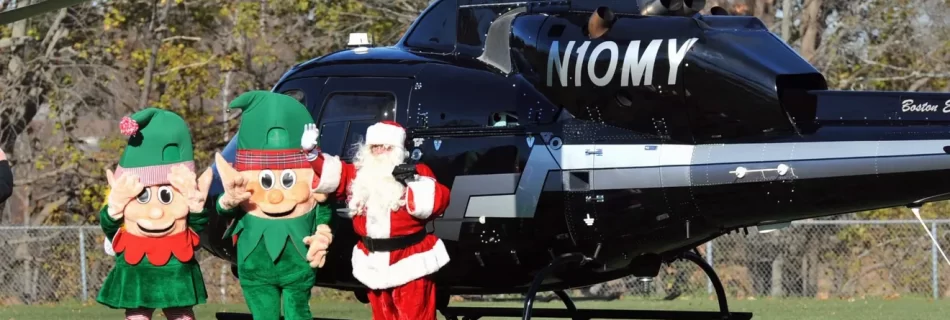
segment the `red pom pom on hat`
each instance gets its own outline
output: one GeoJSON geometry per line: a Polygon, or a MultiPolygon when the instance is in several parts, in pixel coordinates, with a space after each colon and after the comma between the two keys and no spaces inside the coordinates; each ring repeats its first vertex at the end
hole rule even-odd
{"type": "Polygon", "coordinates": [[[120,131],[124,136],[130,137],[134,135],[138,132],[139,128],[138,123],[133,119],[127,116],[122,118],[119,125],[120,131]]]}

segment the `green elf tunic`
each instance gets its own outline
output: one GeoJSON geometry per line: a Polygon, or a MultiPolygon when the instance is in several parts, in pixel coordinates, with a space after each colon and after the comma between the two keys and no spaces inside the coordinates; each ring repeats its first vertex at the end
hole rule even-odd
{"type": "Polygon", "coordinates": [[[107,237],[116,239],[113,245],[116,249],[115,265],[106,278],[97,297],[98,302],[109,307],[119,309],[146,308],[168,308],[192,306],[206,302],[207,294],[199,264],[193,256],[199,242],[197,232],[201,232],[209,220],[205,212],[188,214],[188,228],[185,232],[161,238],[147,238],[134,236],[121,229],[122,220],[113,220],[107,213],[107,205],[100,212],[100,225],[107,237]]]}
{"type": "Polygon", "coordinates": [[[280,318],[281,295],[283,299],[285,319],[312,319],[309,302],[316,275],[306,259],[307,247],[303,242],[303,238],[315,234],[317,225],[329,223],[332,213],[326,205],[318,204],[309,212],[299,217],[287,219],[265,219],[248,214],[238,207],[226,210],[220,207],[220,203],[216,201],[216,210],[221,217],[238,217],[231,233],[225,233],[237,237],[237,262],[238,276],[249,308],[255,319],[276,320],[280,318]]]}

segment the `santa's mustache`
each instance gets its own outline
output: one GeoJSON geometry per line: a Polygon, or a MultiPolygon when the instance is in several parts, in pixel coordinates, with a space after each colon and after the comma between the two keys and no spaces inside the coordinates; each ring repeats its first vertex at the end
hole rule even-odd
{"type": "Polygon", "coordinates": [[[359,169],[367,169],[371,171],[384,171],[388,170],[389,175],[396,166],[404,163],[405,158],[399,148],[395,148],[391,151],[383,153],[377,155],[373,154],[369,147],[362,147],[355,158],[355,163],[359,169]]]}

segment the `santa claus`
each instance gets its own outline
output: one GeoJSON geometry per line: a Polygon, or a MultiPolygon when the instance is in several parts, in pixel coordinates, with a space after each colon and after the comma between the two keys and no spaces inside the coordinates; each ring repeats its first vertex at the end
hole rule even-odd
{"type": "Polygon", "coordinates": [[[352,164],[343,162],[337,157],[322,153],[316,147],[319,134],[315,125],[307,125],[301,145],[320,180],[315,192],[335,194],[338,199],[346,198],[355,233],[361,237],[352,252],[353,276],[369,288],[368,296],[374,319],[411,319],[415,320],[436,319],[435,288],[430,276],[450,261],[442,240],[427,232],[425,226],[428,221],[442,214],[449,202],[449,190],[435,179],[431,169],[422,164],[404,164],[408,154],[404,147],[405,131],[399,124],[391,121],[384,121],[370,126],[367,130],[364,142],[359,143],[352,164]]]}

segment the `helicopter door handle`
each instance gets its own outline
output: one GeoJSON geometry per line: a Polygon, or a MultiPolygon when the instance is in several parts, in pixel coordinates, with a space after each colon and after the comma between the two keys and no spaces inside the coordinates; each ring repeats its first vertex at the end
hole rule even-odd
{"type": "Polygon", "coordinates": [[[586,155],[602,155],[602,149],[596,149],[590,150],[592,149],[588,149],[584,151],[586,155]]]}
{"type": "Polygon", "coordinates": [[[765,169],[758,169],[750,170],[746,168],[741,166],[736,168],[734,171],[730,171],[731,174],[735,174],[737,178],[743,178],[747,173],[754,172],[762,172],[775,171],[781,176],[786,175],[791,168],[785,164],[779,164],[776,168],[772,169],[773,168],[765,169]]]}

